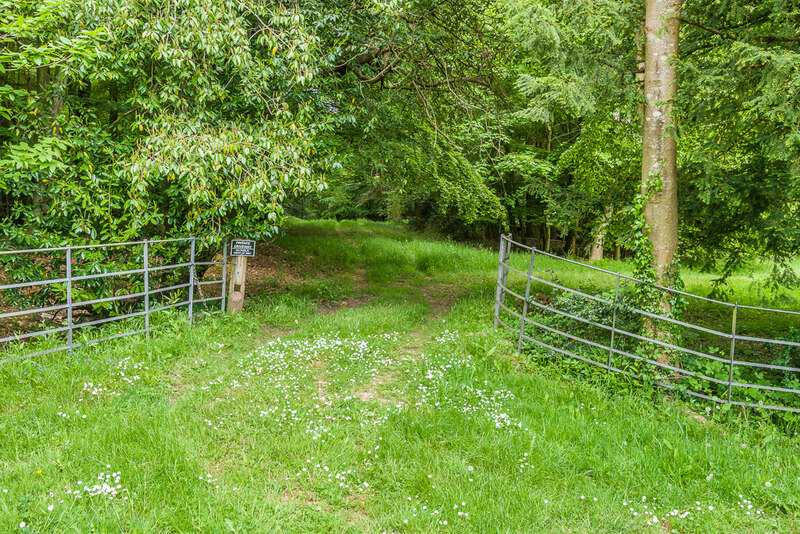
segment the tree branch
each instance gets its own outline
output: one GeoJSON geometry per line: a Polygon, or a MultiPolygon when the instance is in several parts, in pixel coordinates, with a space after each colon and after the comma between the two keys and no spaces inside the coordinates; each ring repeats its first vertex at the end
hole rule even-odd
{"type": "MultiPolygon", "coordinates": [[[[692,19],[682,16],[680,20],[685,23],[726,39],[739,42],[744,42],[746,41],[734,35],[705,25],[692,19]]],[[[774,36],[766,36],[754,37],[753,40],[769,43],[772,42],[800,42],[800,35],[789,37],[782,37],[772,35],[774,36]]]]}
{"type": "Polygon", "coordinates": [[[724,32],[704,25],[692,19],[682,16],[680,20],[682,24],[685,23],[703,30],[727,39],[735,41],[739,41],[739,39],[731,34],[728,34],[724,32]]]}
{"type": "Polygon", "coordinates": [[[486,80],[473,76],[466,76],[464,77],[450,78],[434,82],[424,82],[416,79],[413,81],[414,85],[424,88],[435,88],[444,85],[448,85],[452,83],[471,83],[483,86],[491,89],[491,85],[486,80]]]}

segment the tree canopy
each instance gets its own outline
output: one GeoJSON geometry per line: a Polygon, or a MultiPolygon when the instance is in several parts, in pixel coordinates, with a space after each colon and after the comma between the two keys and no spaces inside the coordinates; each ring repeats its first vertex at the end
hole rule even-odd
{"type": "Polygon", "coordinates": [[[642,135],[646,106],[658,114],[669,101],[671,122],[662,138],[675,139],[679,259],[729,272],[748,258],[767,257],[783,262],[800,252],[798,205],[800,194],[800,10],[794,1],[676,1],[677,50],[664,64],[675,71],[674,96],[650,102],[646,88],[647,1],[458,0],[194,1],[0,0],[0,229],[6,241],[18,245],[194,234],[217,240],[232,236],[262,238],[278,233],[285,213],[401,220],[461,237],[492,238],[506,229],[538,246],[584,255],[604,240],[627,254],[639,253],[642,184],[642,135]]]}

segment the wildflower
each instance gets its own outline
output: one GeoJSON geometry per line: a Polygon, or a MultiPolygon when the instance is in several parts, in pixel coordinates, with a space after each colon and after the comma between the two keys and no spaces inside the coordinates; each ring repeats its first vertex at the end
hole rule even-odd
{"type": "Polygon", "coordinates": [[[19,527],[21,529],[22,529],[26,527],[26,523],[23,521],[24,522],[20,522],[19,527]]]}
{"type": "Polygon", "coordinates": [[[766,481],[768,482],[765,482],[765,486],[769,488],[770,487],[772,487],[772,483],[770,481],[766,481]]]}
{"type": "Polygon", "coordinates": [[[54,507],[53,505],[50,505],[47,507],[48,511],[53,511],[54,507]]]}

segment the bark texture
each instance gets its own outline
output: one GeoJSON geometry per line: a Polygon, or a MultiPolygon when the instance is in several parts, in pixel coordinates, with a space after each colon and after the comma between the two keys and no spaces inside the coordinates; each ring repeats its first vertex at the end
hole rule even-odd
{"type": "Polygon", "coordinates": [[[593,240],[590,255],[590,261],[598,261],[603,259],[604,249],[604,244],[607,227],[613,215],[613,209],[610,205],[605,211],[599,227],[593,240]]]}
{"type": "Polygon", "coordinates": [[[548,253],[552,252],[551,251],[551,228],[548,224],[546,227],[545,234],[545,240],[544,251],[548,253]]]}
{"type": "Polygon", "coordinates": [[[592,244],[589,261],[598,261],[603,259],[604,250],[603,247],[604,238],[604,234],[598,234],[595,238],[592,244]]]}
{"type": "Polygon", "coordinates": [[[644,211],[645,221],[649,228],[648,236],[653,246],[655,268],[658,282],[662,284],[669,283],[669,276],[665,281],[665,275],[675,255],[678,242],[677,155],[677,150],[672,113],[672,102],[677,92],[675,62],[678,54],[680,15],[682,0],[647,0],[645,24],[645,69],[644,94],[646,102],[642,134],[643,138],[642,191],[650,190],[652,194],[645,204],[644,211]],[[662,187],[653,189],[654,184],[660,183],[662,187]]]}
{"type": "MultiPolygon", "coordinates": [[[[642,190],[646,195],[644,216],[648,229],[648,236],[653,248],[653,259],[657,283],[667,286],[674,284],[674,277],[670,271],[678,243],[677,152],[672,104],[677,91],[675,62],[679,51],[680,15],[682,0],[646,0],[645,31],[645,68],[644,85],[645,107],[642,129],[643,145],[642,178],[642,190]]],[[[645,327],[650,337],[668,339],[669,334],[652,321],[645,320],[645,327]]],[[[666,292],[662,292],[659,301],[660,312],[667,316],[671,310],[671,303],[666,292]]],[[[678,365],[678,361],[673,363],[667,350],[662,350],[657,358],[660,362],[678,365]]]]}
{"type": "Polygon", "coordinates": [[[569,231],[568,238],[569,243],[567,252],[569,256],[575,256],[577,252],[577,232],[573,229],[569,231]]]}

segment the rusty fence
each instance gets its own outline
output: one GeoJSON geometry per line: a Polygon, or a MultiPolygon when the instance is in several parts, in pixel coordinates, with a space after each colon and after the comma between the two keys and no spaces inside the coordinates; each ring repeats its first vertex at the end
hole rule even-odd
{"type": "Polygon", "coordinates": [[[515,333],[519,352],[531,351],[549,358],[569,357],[637,380],[646,379],[661,387],[715,403],[800,413],[800,312],[783,309],[771,309],[726,302],[648,283],[629,276],[544,252],[501,235],[495,302],[495,328],[501,326],[515,333]],[[636,296],[637,286],[648,285],[657,292],[671,292],[687,304],[681,319],[641,309],[636,296]],[[757,336],[767,323],[770,331],[785,333],[781,339],[757,336]],[[672,332],[667,336],[657,334],[665,331],[672,332]]]}
{"type": "Polygon", "coordinates": [[[0,250],[0,264],[3,268],[0,284],[0,363],[62,352],[72,353],[75,348],[138,334],[148,335],[164,321],[156,324],[168,311],[186,308],[185,317],[191,323],[197,314],[225,310],[227,250],[223,242],[220,261],[198,261],[198,238],[169,239],[18,250],[0,250]]]}

